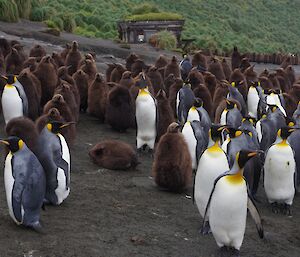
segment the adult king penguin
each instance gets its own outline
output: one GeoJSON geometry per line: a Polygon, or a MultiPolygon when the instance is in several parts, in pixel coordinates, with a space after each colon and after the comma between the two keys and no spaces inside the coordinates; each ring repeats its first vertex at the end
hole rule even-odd
{"type": "Polygon", "coordinates": [[[137,150],[139,151],[148,146],[149,150],[153,152],[156,137],[157,133],[157,118],[158,120],[156,101],[154,97],[150,93],[147,86],[145,77],[143,76],[141,80],[139,92],[135,102],[136,102],[136,112],[137,134],[137,150]]]}
{"type": "Polygon", "coordinates": [[[248,209],[255,222],[260,238],[264,237],[263,228],[261,222],[260,216],[252,199],[250,194],[247,189],[247,184],[243,176],[243,170],[245,165],[248,160],[257,155],[257,152],[254,152],[246,150],[242,150],[236,154],[235,162],[230,171],[224,173],[215,180],[214,185],[209,198],[205,213],[203,227],[209,220],[210,227],[217,244],[221,249],[222,252],[227,250],[228,247],[232,249],[234,253],[234,256],[240,256],[239,253],[243,240],[245,231],[246,224],[247,210],[248,209]]]}
{"type": "Polygon", "coordinates": [[[60,205],[68,196],[70,192],[70,154],[68,146],[64,137],[60,133],[63,128],[73,124],[72,122],[66,123],[61,122],[57,121],[53,121],[46,124],[46,125],[41,132],[38,141],[38,149],[37,154],[40,161],[45,171],[46,177],[46,188],[45,203],[50,204],[56,205],[60,205]]]}
{"type": "MultiPolygon", "coordinates": [[[[225,172],[229,170],[229,164],[225,152],[221,149],[220,145],[220,141],[222,136],[222,131],[224,128],[224,126],[217,125],[213,125],[209,131],[209,146],[204,152],[201,157],[199,161],[197,172],[195,177],[194,190],[194,198],[199,211],[202,217],[204,217],[205,211],[206,206],[211,192],[214,184],[215,179],[225,172]]],[[[207,222],[204,228],[207,232],[209,229],[209,223],[207,222]]],[[[209,212],[207,215],[209,216],[209,212]]]]}
{"type": "Polygon", "coordinates": [[[272,206],[272,211],[276,213],[278,212],[279,204],[283,204],[284,209],[287,215],[291,215],[290,207],[291,207],[296,190],[296,186],[297,182],[296,177],[296,167],[295,158],[293,150],[287,141],[288,136],[296,129],[294,128],[288,127],[284,127],[278,130],[278,140],[267,150],[264,166],[264,186],[267,197],[269,202],[272,206]]]}
{"type": "Polygon", "coordinates": [[[16,224],[32,228],[38,232],[43,231],[39,220],[40,218],[40,211],[42,207],[46,188],[46,180],[43,168],[35,155],[27,147],[23,140],[22,140],[14,136],[0,141],[0,142],[6,145],[10,152],[8,154],[5,160],[4,177],[4,181],[8,207],[9,209],[9,214],[16,224]]]}
{"type": "Polygon", "coordinates": [[[242,121],[242,117],[241,113],[237,107],[237,104],[236,104],[229,99],[225,99],[226,101],[226,107],[223,111],[221,115],[220,122],[221,125],[227,125],[236,128],[240,126],[242,121]]]}
{"type": "Polygon", "coordinates": [[[19,81],[17,80],[16,76],[10,75],[6,76],[8,77],[1,76],[6,80],[7,83],[4,88],[3,90],[2,97],[2,108],[5,121],[6,124],[13,118],[25,116],[28,116],[28,100],[23,87],[19,81]]]}

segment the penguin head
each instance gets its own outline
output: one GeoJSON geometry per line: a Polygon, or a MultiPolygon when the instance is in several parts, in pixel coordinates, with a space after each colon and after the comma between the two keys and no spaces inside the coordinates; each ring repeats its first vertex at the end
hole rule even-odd
{"type": "Polygon", "coordinates": [[[11,85],[15,83],[17,79],[15,75],[10,74],[8,75],[7,76],[7,80],[6,80],[8,85],[11,85]]]}
{"type": "Polygon", "coordinates": [[[222,136],[222,132],[225,127],[225,126],[220,125],[216,124],[212,124],[211,129],[210,127],[209,134],[210,138],[214,141],[216,141],[220,140],[222,136]]]}
{"type": "Polygon", "coordinates": [[[295,126],[295,122],[293,118],[286,116],[285,118],[286,124],[288,127],[292,127],[295,126]]]}
{"type": "Polygon", "coordinates": [[[9,150],[13,153],[17,152],[18,151],[23,148],[24,144],[24,141],[18,137],[14,136],[11,136],[6,139],[4,139],[0,140],[0,143],[5,144],[9,150]]]}
{"type": "Polygon", "coordinates": [[[232,101],[229,99],[225,99],[226,103],[226,109],[230,110],[231,109],[237,108],[237,104],[232,101]]]}
{"type": "Polygon", "coordinates": [[[225,129],[228,133],[229,136],[232,140],[232,138],[236,138],[242,135],[243,133],[243,131],[239,129],[230,127],[225,127],[225,129]]]}
{"type": "Polygon", "coordinates": [[[179,123],[175,122],[173,122],[168,126],[167,133],[178,133],[180,129],[180,127],[181,127],[179,123]]]}
{"type": "Polygon", "coordinates": [[[196,98],[195,97],[194,102],[193,106],[197,108],[198,108],[203,106],[203,102],[201,98],[196,98]]]}
{"type": "Polygon", "coordinates": [[[148,84],[146,76],[144,72],[141,72],[139,75],[139,77],[137,81],[136,82],[136,86],[141,89],[143,89],[148,87],[148,84]]]}
{"type": "Polygon", "coordinates": [[[272,113],[275,112],[278,108],[278,106],[273,104],[268,104],[269,109],[272,113]]]}
{"type": "Polygon", "coordinates": [[[287,127],[283,127],[279,129],[277,133],[277,136],[283,138],[281,139],[286,140],[290,135],[290,134],[296,130],[296,128],[287,127]]]}
{"type": "Polygon", "coordinates": [[[253,126],[257,121],[255,118],[248,116],[246,118],[245,116],[242,120],[242,123],[247,123],[248,122],[252,124],[253,126]]]}
{"type": "Polygon", "coordinates": [[[243,169],[247,162],[249,160],[259,154],[259,151],[243,150],[239,151],[236,155],[236,160],[238,165],[240,169],[243,169]]]}
{"type": "Polygon", "coordinates": [[[73,124],[75,124],[75,122],[67,122],[67,123],[60,121],[50,121],[46,126],[49,131],[55,134],[59,134],[62,130],[64,128],[69,126],[73,124]]]}

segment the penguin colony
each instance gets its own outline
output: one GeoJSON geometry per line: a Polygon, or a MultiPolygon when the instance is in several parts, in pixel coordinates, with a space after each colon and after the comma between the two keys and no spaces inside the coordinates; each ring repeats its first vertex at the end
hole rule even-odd
{"type": "Polygon", "coordinates": [[[266,70],[258,75],[247,59],[243,59],[235,47],[232,56],[232,67],[223,59],[205,56],[201,51],[194,54],[191,59],[186,54],[180,64],[175,56],[169,60],[160,55],[154,65],[148,65],[135,54],[130,54],[126,60],[126,66],[116,63],[108,64],[105,76],[98,72],[94,54],[90,53],[83,55],[79,50],[77,41],[67,45],[63,52],[50,55],[39,45],[34,46],[27,57],[18,41],[8,42],[2,38],[0,46],[4,74],[0,77],[1,105],[6,127],[7,137],[0,140],[7,150],[4,171],[5,188],[9,213],[14,221],[39,232],[43,231],[39,218],[41,209],[47,204],[61,205],[70,193],[71,160],[70,151],[76,137],[76,124],[79,120],[79,112],[85,112],[110,125],[112,129],[123,132],[130,128],[136,128],[136,150],[124,142],[108,140],[99,143],[89,150],[89,156],[96,164],[109,169],[129,169],[138,166],[138,154],[149,152],[153,154],[152,174],[158,187],[173,192],[182,192],[193,184],[193,199],[203,219],[202,234],[212,233],[221,252],[233,252],[234,256],[238,256],[243,240],[246,225],[247,209],[254,219],[260,238],[264,235],[260,216],[255,204],[256,195],[262,174],[265,193],[273,212],[292,216],[292,205],[300,180],[300,163],[299,135],[300,114],[299,95],[300,81],[296,80],[293,66],[285,64],[274,72],[266,70]]]}

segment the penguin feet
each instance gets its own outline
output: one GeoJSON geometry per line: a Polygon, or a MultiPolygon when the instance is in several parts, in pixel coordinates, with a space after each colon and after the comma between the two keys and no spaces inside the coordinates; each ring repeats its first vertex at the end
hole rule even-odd
{"type": "Polygon", "coordinates": [[[45,230],[43,228],[39,222],[37,222],[28,226],[30,228],[36,232],[40,234],[46,234],[45,230]]]}
{"type": "Polygon", "coordinates": [[[209,226],[209,221],[206,221],[202,228],[201,227],[200,233],[203,235],[207,235],[211,233],[210,224],[209,226]]]}
{"type": "Polygon", "coordinates": [[[273,202],[275,203],[271,203],[272,208],[272,212],[275,214],[278,214],[280,210],[278,204],[279,203],[273,202]]]}
{"type": "Polygon", "coordinates": [[[291,205],[287,204],[284,204],[283,211],[283,213],[289,217],[292,217],[291,209],[291,205]]]}
{"type": "Polygon", "coordinates": [[[240,257],[240,251],[234,248],[229,248],[230,254],[230,256],[235,257],[240,257]]]}
{"type": "Polygon", "coordinates": [[[227,257],[228,255],[228,248],[225,246],[224,246],[220,248],[220,252],[218,256],[219,257],[227,257]]]}

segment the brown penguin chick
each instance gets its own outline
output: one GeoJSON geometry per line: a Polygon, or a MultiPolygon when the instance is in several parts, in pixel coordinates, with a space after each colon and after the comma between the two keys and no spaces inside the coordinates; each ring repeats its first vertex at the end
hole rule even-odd
{"type": "Polygon", "coordinates": [[[132,76],[134,77],[138,76],[142,71],[143,73],[143,71],[148,69],[148,67],[143,60],[139,59],[138,59],[132,64],[131,68],[132,76]]]}
{"type": "Polygon", "coordinates": [[[115,140],[106,140],[98,143],[89,150],[89,155],[93,162],[101,167],[108,169],[115,170],[125,170],[136,167],[138,163],[138,159],[136,151],[134,150],[132,146],[124,142],[115,140]]]}
{"type": "Polygon", "coordinates": [[[64,66],[61,66],[57,71],[58,78],[67,82],[74,85],[75,83],[75,82],[72,76],[69,75],[68,71],[68,67],[64,66]]]}
{"type": "Polygon", "coordinates": [[[14,47],[14,45],[21,44],[20,41],[16,40],[11,40],[10,43],[11,46],[14,47]]]}
{"type": "Polygon", "coordinates": [[[105,112],[107,97],[108,89],[103,77],[100,73],[97,73],[94,81],[88,89],[88,106],[87,110],[88,114],[89,114],[96,117],[102,122],[104,122],[105,116],[105,112]]]}
{"type": "MultiPolygon", "coordinates": [[[[224,99],[220,102],[219,103],[216,109],[215,116],[215,118],[214,123],[219,124],[220,122],[221,116],[223,112],[227,105],[226,102],[227,101],[223,98],[224,99]]],[[[238,109],[241,111],[241,107],[240,103],[236,100],[232,98],[228,99],[235,104],[236,104],[238,109]]]]}
{"type": "Polygon", "coordinates": [[[203,106],[204,108],[212,119],[213,117],[213,108],[212,97],[208,88],[203,84],[199,84],[193,91],[196,98],[201,98],[203,102],[203,106]]]}
{"type": "Polygon", "coordinates": [[[21,72],[22,68],[23,61],[18,52],[15,48],[12,48],[10,53],[6,56],[5,61],[6,70],[6,74],[18,74],[21,72]]]}
{"type": "Polygon", "coordinates": [[[86,112],[87,108],[88,89],[88,76],[85,72],[80,69],[75,73],[72,76],[75,82],[75,84],[78,90],[80,98],[80,110],[84,112],[86,112]]]}
{"type": "Polygon", "coordinates": [[[75,41],[73,41],[72,46],[66,57],[65,62],[65,66],[70,66],[68,70],[68,71],[71,76],[76,72],[78,68],[82,58],[81,54],[78,49],[78,43],[75,41]]]}
{"type": "Polygon", "coordinates": [[[148,70],[147,72],[147,76],[148,76],[150,80],[154,91],[154,95],[156,95],[160,89],[164,89],[163,80],[163,79],[160,73],[156,67],[155,66],[151,66],[148,70]]]}
{"type": "Polygon", "coordinates": [[[293,68],[293,66],[289,65],[285,70],[285,71],[290,82],[290,85],[293,85],[294,84],[296,80],[295,71],[293,68]]]}
{"type": "Polygon", "coordinates": [[[236,46],[235,45],[231,56],[231,60],[232,70],[233,70],[240,67],[241,61],[241,56],[236,46]]]}
{"type": "Polygon", "coordinates": [[[60,56],[62,59],[65,64],[65,62],[66,58],[68,54],[72,47],[71,44],[67,43],[66,43],[65,47],[60,54],[60,56]]]}
{"type": "Polygon", "coordinates": [[[175,79],[175,78],[174,74],[169,74],[169,76],[168,77],[164,79],[164,84],[165,92],[167,96],[168,98],[169,96],[169,88],[170,88],[173,83],[174,85],[175,79]]]}
{"type": "Polygon", "coordinates": [[[276,76],[276,73],[272,72],[274,73],[270,73],[268,77],[271,82],[273,86],[273,89],[281,89],[280,86],[279,82],[276,76]]]}
{"type": "Polygon", "coordinates": [[[269,70],[268,69],[264,69],[259,75],[259,77],[264,77],[262,76],[267,77],[268,77],[269,73],[269,70]]]}
{"type": "Polygon", "coordinates": [[[291,56],[285,56],[283,59],[282,63],[280,65],[281,68],[285,69],[290,65],[292,65],[291,60],[291,56]]]}
{"type": "Polygon", "coordinates": [[[224,59],[223,57],[222,61],[221,65],[222,64],[223,71],[226,79],[227,80],[229,81],[230,77],[232,71],[230,66],[228,64],[225,57],[224,59]]]}
{"type": "Polygon", "coordinates": [[[176,56],[173,56],[171,60],[166,66],[164,72],[164,78],[168,77],[168,75],[172,73],[175,77],[180,78],[181,76],[180,70],[176,56]]]}
{"type": "Polygon", "coordinates": [[[196,67],[195,67],[189,72],[188,77],[187,79],[191,85],[191,88],[194,89],[200,84],[204,84],[204,78],[201,72],[198,71],[196,67]]]}
{"type": "Polygon", "coordinates": [[[69,107],[71,112],[72,113],[74,117],[74,121],[78,122],[79,116],[79,108],[76,102],[74,94],[71,88],[71,85],[66,82],[62,81],[60,85],[56,88],[54,94],[58,94],[62,95],[65,101],[69,107]]]}
{"type": "Polygon", "coordinates": [[[199,68],[201,70],[206,71],[207,69],[207,61],[205,55],[201,52],[203,51],[199,51],[195,53],[192,58],[192,66],[195,67],[199,68]]]}
{"type": "Polygon", "coordinates": [[[16,44],[12,47],[15,48],[17,50],[22,62],[22,63],[28,58],[24,50],[24,46],[20,44],[16,44]]]}
{"type": "Polygon", "coordinates": [[[285,101],[285,107],[286,113],[288,117],[292,117],[294,112],[297,108],[297,101],[296,101],[294,96],[291,96],[291,95],[287,93],[283,93],[284,103],[285,101]]]}
{"type": "Polygon", "coordinates": [[[126,70],[124,66],[120,64],[116,64],[116,66],[112,71],[110,76],[110,80],[108,81],[113,82],[119,83],[120,79],[121,81],[122,75],[126,70]]]}
{"type": "Polygon", "coordinates": [[[288,94],[294,98],[296,102],[299,102],[300,100],[300,84],[294,84],[289,91],[289,93],[288,94]]]}
{"type": "Polygon", "coordinates": [[[33,72],[37,67],[38,63],[36,57],[30,57],[25,61],[23,62],[22,69],[29,68],[30,68],[30,71],[33,72]]]}
{"type": "Polygon", "coordinates": [[[220,103],[227,95],[229,91],[228,89],[228,85],[229,85],[227,81],[223,81],[219,83],[218,83],[216,88],[215,91],[213,98],[213,111],[212,109],[213,115],[211,116],[215,117],[216,110],[220,103]]]}
{"type": "Polygon", "coordinates": [[[57,72],[54,66],[51,62],[51,57],[48,55],[42,58],[36,69],[33,73],[39,80],[41,84],[42,90],[41,105],[44,106],[52,97],[54,93],[54,91],[58,82],[58,77],[57,72]]]}
{"type": "Polygon", "coordinates": [[[29,69],[24,69],[20,74],[18,77],[18,81],[22,84],[23,87],[28,100],[28,117],[34,121],[35,120],[39,117],[40,113],[40,108],[41,92],[38,92],[38,87],[40,88],[39,80],[36,78],[34,78],[34,76],[30,71],[29,69]]]}
{"type": "Polygon", "coordinates": [[[38,132],[33,121],[28,118],[24,117],[17,117],[19,118],[14,118],[9,121],[5,128],[7,136],[16,136],[22,139],[26,144],[29,149],[33,152],[35,152],[38,135],[38,132]]]}
{"type": "Polygon", "coordinates": [[[60,55],[60,54],[53,52],[52,55],[52,59],[53,59],[55,63],[58,68],[64,66],[64,61],[60,55]]]}
{"type": "Polygon", "coordinates": [[[246,79],[244,75],[241,71],[240,69],[235,69],[232,73],[229,81],[230,83],[235,82],[235,84],[237,88],[242,95],[245,101],[246,101],[248,92],[248,87],[246,79]]]}
{"type": "Polygon", "coordinates": [[[247,83],[247,85],[249,85],[254,82],[257,82],[258,80],[257,74],[254,70],[254,65],[253,65],[249,67],[245,70],[244,75],[246,79],[247,83]]]}
{"type": "Polygon", "coordinates": [[[289,83],[289,80],[287,80],[282,76],[277,74],[276,77],[279,83],[280,87],[280,88],[282,91],[283,92],[288,92],[290,88],[289,85],[290,81],[289,83]]]}
{"type": "Polygon", "coordinates": [[[162,55],[161,54],[155,62],[154,66],[158,68],[158,69],[163,68],[169,63],[169,61],[166,56],[162,55]]]}
{"type": "MultiPolygon", "coordinates": [[[[6,74],[6,70],[4,57],[0,49],[0,74],[6,74]]],[[[1,89],[0,91],[2,92],[1,89]]]]}
{"type": "MultiPolygon", "coordinates": [[[[217,86],[217,81],[216,76],[209,72],[205,72],[203,73],[204,75],[204,83],[208,89],[210,93],[211,97],[213,97],[215,92],[215,90],[217,86]]],[[[202,82],[201,84],[203,84],[202,82]]]]}
{"type": "Polygon", "coordinates": [[[226,78],[224,73],[223,68],[221,64],[218,59],[217,59],[213,57],[212,59],[211,57],[211,62],[208,67],[208,71],[215,75],[215,76],[217,79],[218,80],[225,80],[226,78]]]}
{"type": "Polygon", "coordinates": [[[34,45],[33,48],[32,47],[29,53],[29,57],[39,57],[41,58],[47,55],[47,52],[46,51],[41,45],[37,44],[38,45],[34,45]]]}
{"type": "Polygon", "coordinates": [[[89,61],[95,62],[95,58],[94,57],[91,53],[88,53],[84,55],[84,58],[82,58],[80,63],[79,66],[80,67],[85,64],[86,59],[87,60],[91,60],[89,61]]]}
{"type": "Polygon", "coordinates": [[[133,78],[132,77],[132,73],[129,71],[125,71],[122,75],[122,77],[119,83],[121,85],[129,89],[135,84],[135,82],[133,78]]]}
{"type": "Polygon", "coordinates": [[[96,63],[95,61],[90,59],[86,59],[83,64],[80,68],[83,72],[84,71],[88,76],[88,85],[89,85],[94,81],[97,71],[96,63]]]}
{"type": "Polygon", "coordinates": [[[182,79],[178,78],[176,78],[174,84],[170,87],[169,91],[169,95],[168,99],[170,103],[171,107],[172,108],[174,117],[176,117],[177,116],[176,111],[176,100],[178,91],[182,88],[183,84],[183,83],[182,79]]]}
{"type": "Polygon", "coordinates": [[[125,66],[128,71],[131,71],[131,67],[134,62],[139,59],[138,55],[134,54],[136,53],[131,53],[126,59],[126,64],[125,66]]]}
{"type": "Polygon", "coordinates": [[[241,60],[240,69],[243,74],[247,68],[251,66],[251,65],[248,58],[244,58],[241,60]]]}
{"type": "Polygon", "coordinates": [[[41,132],[48,122],[49,123],[51,121],[64,121],[63,117],[60,114],[59,110],[56,108],[51,108],[48,112],[48,113],[41,115],[35,122],[36,128],[38,132],[38,133],[42,133],[41,132]]]}
{"type": "Polygon", "coordinates": [[[106,69],[106,81],[109,82],[110,82],[111,75],[112,71],[116,68],[116,64],[114,63],[107,63],[105,64],[109,67],[106,69]]]}
{"type": "Polygon", "coordinates": [[[105,121],[114,129],[120,132],[125,132],[129,127],[133,126],[134,120],[134,111],[132,99],[130,94],[128,88],[119,85],[112,88],[108,94],[106,108],[105,121]]]}
{"type": "Polygon", "coordinates": [[[157,104],[157,109],[159,120],[158,118],[157,133],[156,142],[158,142],[161,136],[165,134],[169,125],[173,122],[175,122],[175,118],[173,114],[173,111],[171,107],[170,103],[164,90],[160,89],[157,94],[156,96],[157,104]]]}
{"type": "Polygon", "coordinates": [[[0,49],[4,57],[4,58],[11,52],[11,48],[12,48],[10,44],[6,38],[0,38],[0,49]]]}
{"type": "MultiPolygon", "coordinates": [[[[50,109],[54,108],[58,109],[59,112],[64,121],[69,122],[74,122],[75,120],[74,116],[71,111],[68,105],[61,94],[57,94],[53,96],[53,97],[44,107],[43,112],[44,114],[49,113],[50,109]]],[[[73,143],[76,137],[76,127],[74,123],[66,128],[65,129],[62,133],[64,136],[69,146],[73,145],[73,143]]]]}
{"type": "Polygon", "coordinates": [[[271,89],[273,88],[273,84],[272,83],[269,79],[268,77],[262,76],[260,77],[258,78],[260,79],[258,79],[260,83],[260,85],[264,90],[271,89]]]}
{"type": "Polygon", "coordinates": [[[152,169],[152,175],[157,185],[162,188],[174,192],[181,192],[187,188],[190,184],[192,177],[192,163],[187,144],[183,136],[179,130],[179,125],[174,122],[169,125],[167,132],[161,138],[156,148],[154,156],[154,161],[152,169]]]}

